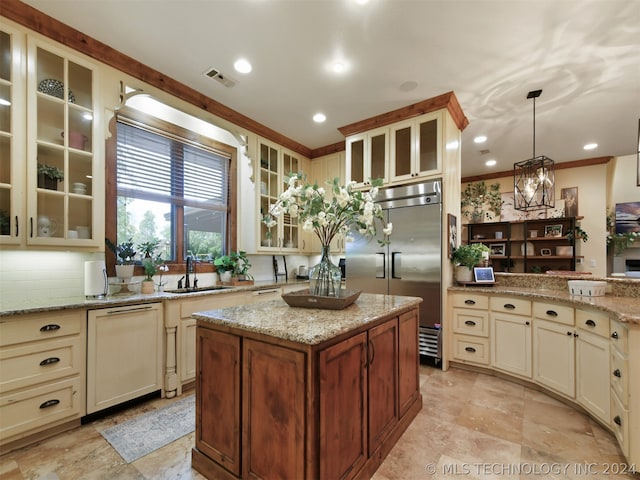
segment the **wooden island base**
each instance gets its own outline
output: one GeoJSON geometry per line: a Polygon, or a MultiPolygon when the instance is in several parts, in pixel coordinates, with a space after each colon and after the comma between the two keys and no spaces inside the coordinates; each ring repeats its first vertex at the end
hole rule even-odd
{"type": "Polygon", "coordinates": [[[356,303],[340,312],[290,308],[282,300],[194,314],[197,324],[196,440],[192,455],[192,467],[209,479],[369,479],[423,406],[419,389],[418,314],[419,298],[362,294],[356,303]]]}

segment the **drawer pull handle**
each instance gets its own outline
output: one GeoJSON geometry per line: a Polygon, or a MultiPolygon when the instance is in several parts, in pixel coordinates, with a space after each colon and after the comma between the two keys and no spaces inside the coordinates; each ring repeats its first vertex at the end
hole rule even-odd
{"type": "Polygon", "coordinates": [[[594,321],[590,319],[586,320],[585,323],[586,325],[591,327],[595,327],[596,325],[594,321]]]}
{"type": "Polygon", "coordinates": [[[613,375],[616,377],[621,378],[621,371],[618,369],[617,369],[613,371],[613,375]]]}
{"type": "Polygon", "coordinates": [[[476,351],[477,350],[473,347],[468,347],[470,346],[466,347],[465,346],[465,351],[472,353],[475,353],[476,351]]]}
{"type": "Polygon", "coordinates": [[[611,332],[611,338],[616,339],[620,338],[619,337],[617,332],[615,330],[612,334],[611,332]]]}
{"type": "Polygon", "coordinates": [[[507,309],[512,310],[516,308],[513,304],[507,303],[508,304],[504,304],[504,308],[507,309]]]}
{"type": "Polygon", "coordinates": [[[57,363],[60,361],[60,358],[56,357],[50,357],[45,359],[40,362],[40,366],[44,366],[57,363]]]}
{"type": "Polygon", "coordinates": [[[464,301],[465,304],[470,305],[474,305],[477,303],[474,300],[468,299],[464,301]]]}
{"type": "Polygon", "coordinates": [[[549,316],[553,317],[557,317],[558,315],[558,313],[552,310],[547,310],[546,313],[549,316]]]}
{"type": "Polygon", "coordinates": [[[622,422],[620,416],[615,416],[613,420],[616,425],[621,426],[622,424],[622,422]]]}
{"type": "Polygon", "coordinates": [[[43,409],[51,407],[59,404],[60,402],[60,400],[56,399],[52,399],[44,402],[38,407],[41,409],[43,409]]]}
{"type": "Polygon", "coordinates": [[[467,320],[466,322],[465,320],[465,324],[469,326],[475,326],[476,324],[476,322],[471,320],[467,320]]]}
{"type": "Polygon", "coordinates": [[[55,324],[49,324],[42,326],[40,329],[41,332],[55,331],[60,329],[61,328],[59,325],[55,324]]]}

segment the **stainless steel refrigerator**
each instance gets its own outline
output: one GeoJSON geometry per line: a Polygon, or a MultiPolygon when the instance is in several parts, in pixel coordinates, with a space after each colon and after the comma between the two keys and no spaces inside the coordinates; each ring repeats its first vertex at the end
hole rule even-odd
{"type": "MultiPolygon", "coordinates": [[[[441,181],[437,181],[381,189],[375,201],[383,208],[387,221],[394,224],[389,246],[380,247],[376,238],[368,239],[356,234],[353,242],[346,242],[346,287],[351,290],[359,289],[364,292],[423,297],[423,301],[420,305],[420,342],[419,349],[421,354],[441,359],[440,336],[442,319],[441,314],[442,210],[441,197],[441,181]]],[[[380,231],[378,238],[383,238],[380,231]]]]}

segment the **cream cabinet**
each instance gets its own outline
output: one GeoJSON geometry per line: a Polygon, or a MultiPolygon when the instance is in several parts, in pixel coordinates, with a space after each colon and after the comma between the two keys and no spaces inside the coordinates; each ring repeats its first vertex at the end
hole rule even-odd
{"type": "Polygon", "coordinates": [[[271,207],[278,201],[280,194],[288,188],[287,180],[291,173],[309,172],[309,161],[301,156],[265,139],[259,138],[258,141],[257,200],[259,243],[256,250],[261,251],[295,253],[304,249],[301,225],[298,224],[298,219],[286,214],[276,218],[277,225],[269,229],[262,221],[269,212],[271,207]]]}
{"type": "Polygon", "coordinates": [[[455,293],[453,297],[452,350],[454,359],[466,363],[489,365],[489,326],[488,297],[483,295],[455,293]]]}
{"type": "MultiPolygon", "coordinates": [[[[173,341],[177,342],[177,358],[171,358],[167,356],[165,368],[171,375],[177,375],[178,381],[169,383],[176,389],[176,394],[181,395],[183,385],[194,381],[196,376],[196,320],[190,317],[194,313],[209,310],[256,303],[280,297],[282,291],[280,287],[260,290],[223,293],[171,300],[165,301],[165,328],[169,329],[173,326],[179,330],[177,336],[173,341]]],[[[168,392],[168,396],[174,396],[168,392]]]]}
{"type": "Polygon", "coordinates": [[[568,306],[542,302],[533,302],[533,377],[534,381],[568,397],[575,398],[575,346],[574,309],[568,306]]]}
{"type": "Polygon", "coordinates": [[[59,429],[77,427],[80,418],[85,414],[85,388],[86,310],[64,310],[60,311],[5,317],[0,321],[0,445],[14,444],[24,438],[54,427],[59,429]]]}
{"type": "Polygon", "coordinates": [[[0,21],[0,244],[20,244],[23,237],[22,232],[25,227],[24,197],[25,189],[25,168],[26,144],[25,129],[17,127],[25,124],[25,89],[26,65],[24,53],[25,49],[25,37],[0,21]]]}
{"type": "Polygon", "coordinates": [[[530,379],[532,375],[531,308],[531,301],[507,297],[493,297],[490,299],[491,363],[492,367],[513,374],[530,379]]]}
{"type": "Polygon", "coordinates": [[[384,127],[350,136],[346,140],[346,167],[347,181],[351,181],[356,182],[355,187],[365,187],[370,186],[372,179],[382,179],[384,183],[388,183],[389,179],[389,128],[384,127]]]}
{"type": "Polygon", "coordinates": [[[87,320],[87,413],[92,413],[159,390],[163,389],[163,311],[161,303],[154,303],[101,309],[88,311],[87,320]]]}
{"type": "MultiPolygon", "coordinates": [[[[623,453],[631,463],[640,460],[640,444],[639,412],[633,412],[635,429],[630,428],[632,418],[630,410],[632,400],[631,387],[635,387],[637,393],[638,386],[633,384],[633,380],[630,376],[629,361],[629,329],[615,320],[611,320],[609,329],[611,362],[610,383],[611,426],[623,453]],[[633,451],[630,447],[633,442],[633,451]]],[[[638,404],[636,399],[636,410],[638,404]]]]}
{"type": "Polygon", "coordinates": [[[433,112],[413,119],[392,125],[390,129],[390,181],[394,183],[400,183],[432,174],[436,174],[442,171],[442,112],[433,112]]]}

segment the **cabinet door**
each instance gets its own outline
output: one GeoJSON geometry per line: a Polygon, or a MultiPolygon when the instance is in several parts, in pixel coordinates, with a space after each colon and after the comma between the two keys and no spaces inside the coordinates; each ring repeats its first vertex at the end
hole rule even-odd
{"type": "Polygon", "coordinates": [[[578,402],[591,413],[608,425],[610,420],[610,392],[609,343],[607,339],[593,333],[577,329],[576,355],[577,387],[576,397],[578,402]]]}
{"type": "Polygon", "coordinates": [[[23,237],[23,232],[26,226],[24,211],[24,173],[25,143],[24,128],[15,128],[24,125],[25,120],[24,113],[26,109],[24,102],[25,69],[24,56],[24,36],[4,25],[0,25],[0,244],[18,244],[23,237]]]}
{"type": "Polygon", "coordinates": [[[366,145],[367,139],[365,133],[347,138],[346,143],[346,151],[347,155],[346,160],[346,167],[347,181],[351,181],[356,182],[356,187],[361,187],[365,185],[365,180],[368,180],[365,164],[367,152],[366,145]]]}
{"type": "Polygon", "coordinates": [[[398,400],[398,319],[396,318],[371,329],[369,333],[368,356],[368,371],[369,399],[368,403],[369,437],[369,456],[376,450],[391,429],[397,424],[399,412],[398,400]]]}
{"type": "Polygon", "coordinates": [[[163,330],[161,305],[155,304],[121,307],[88,311],[87,345],[87,413],[92,413],[161,389],[162,387],[163,330]]]}
{"type": "Polygon", "coordinates": [[[493,367],[525,377],[531,378],[532,372],[531,345],[531,317],[504,314],[493,312],[491,316],[491,363],[493,367]]]}
{"type": "Polygon", "coordinates": [[[320,403],[320,452],[319,459],[320,467],[319,478],[334,479],[348,479],[358,472],[367,459],[367,378],[365,368],[367,345],[366,333],[362,333],[323,350],[319,353],[320,403]]]}
{"type": "Polygon", "coordinates": [[[535,381],[569,397],[574,398],[575,394],[575,350],[574,331],[573,327],[535,318],[533,329],[533,375],[535,381]]]}
{"type": "Polygon", "coordinates": [[[365,184],[369,185],[371,179],[382,179],[386,184],[389,178],[388,169],[388,128],[383,128],[368,133],[368,151],[369,155],[368,162],[368,168],[365,168],[365,184]]]}
{"type": "Polygon", "coordinates": [[[241,426],[240,419],[241,411],[240,384],[241,380],[240,371],[241,348],[240,337],[199,327],[197,327],[197,368],[199,381],[196,386],[197,390],[196,417],[196,433],[195,444],[197,449],[220,464],[236,475],[240,474],[241,463],[240,452],[241,426]]]}
{"type": "Polygon", "coordinates": [[[399,402],[400,410],[399,415],[401,418],[419,395],[419,363],[418,340],[418,311],[414,310],[400,315],[399,320],[399,358],[398,362],[399,376],[399,402]]]}
{"type": "Polygon", "coordinates": [[[261,140],[258,145],[259,165],[259,195],[258,206],[260,214],[260,244],[262,248],[271,248],[275,250],[278,241],[279,229],[278,225],[269,228],[261,221],[269,212],[271,206],[277,202],[279,194],[279,151],[276,145],[261,140]]]}
{"type": "Polygon", "coordinates": [[[98,180],[103,178],[103,149],[100,142],[95,141],[99,116],[95,100],[96,66],[54,47],[29,38],[29,69],[27,105],[27,166],[28,224],[27,243],[38,245],[59,245],[98,246],[102,244],[104,227],[103,204],[104,188],[98,180]],[[57,172],[57,179],[52,179],[41,173],[43,169],[57,172]]]}
{"type": "Polygon", "coordinates": [[[243,356],[243,393],[244,398],[243,425],[243,478],[280,478],[301,479],[305,478],[305,397],[306,392],[305,371],[305,353],[249,339],[244,339],[243,356]]]}

